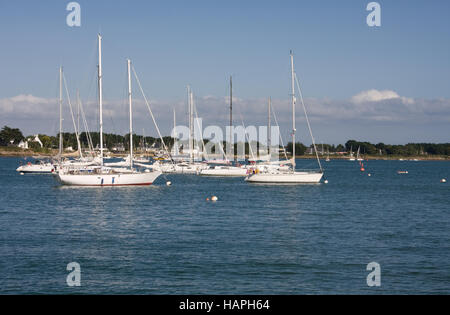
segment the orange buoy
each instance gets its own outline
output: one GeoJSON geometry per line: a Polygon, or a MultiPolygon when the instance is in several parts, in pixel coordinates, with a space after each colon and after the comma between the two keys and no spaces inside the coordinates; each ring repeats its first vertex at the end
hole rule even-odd
{"type": "Polygon", "coordinates": [[[361,167],[360,171],[363,172],[365,171],[364,167],[361,167]]]}

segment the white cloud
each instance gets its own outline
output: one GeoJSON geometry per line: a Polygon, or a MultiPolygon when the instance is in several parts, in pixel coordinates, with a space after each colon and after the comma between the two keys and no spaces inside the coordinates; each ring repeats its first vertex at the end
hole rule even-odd
{"type": "MultiPolygon", "coordinates": [[[[346,100],[335,100],[327,98],[305,98],[305,104],[312,122],[329,123],[341,123],[345,124],[366,123],[378,124],[382,122],[392,123],[399,122],[409,123],[413,129],[417,123],[450,122],[450,99],[415,99],[401,96],[393,90],[387,90],[379,91],[374,89],[361,92],[346,100]]],[[[57,132],[59,112],[58,100],[54,98],[45,98],[24,94],[8,98],[0,99],[0,124],[7,125],[24,129],[26,133],[42,132],[52,134],[57,132]]],[[[216,125],[223,126],[228,125],[229,117],[229,97],[220,97],[209,95],[194,97],[199,117],[203,118],[204,125],[216,125]]],[[[249,99],[233,98],[233,118],[235,126],[241,124],[241,116],[246,125],[265,125],[267,121],[267,98],[249,99]]],[[[186,100],[169,101],[161,100],[149,100],[157,122],[163,134],[169,134],[173,123],[173,109],[176,109],[177,124],[187,124],[187,109],[186,100]]],[[[128,126],[128,106],[126,100],[104,100],[104,124],[106,132],[126,133],[128,126]]],[[[155,135],[155,129],[143,99],[134,99],[134,114],[135,130],[141,133],[144,127],[146,135],[155,135]]],[[[272,103],[275,110],[281,129],[290,129],[291,115],[290,99],[272,99],[272,103]]],[[[91,130],[98,130],[98,104],[93,100],[84,104],[85,113],[91,130]]],[[[67,103],[64,103],[64,130],[73,131],[73,125],[67,103]]],[[[298,103],[297,108],[297,119],[300,125],[303,119],[303,112],[298,103]]]]}
{"type": "Polygon", "coordinates": [[[402,103],[407,104],[413,104],[414,100],[410,98],[400,97],[395,91],[389,90],[384,90],[380,91],[375,89],[370,89],[372,90],[363,91],[353,96],[350,100],[355,104],[359,104],[367,102],[378,102],[388,100],[401,100],[402,103]]]}
{"type": "Polygon", "coordinates": [[[19,115],[30,116],[30,117],[43,115],[50,110],[54,110],[57,101],[54,99],[50,99],[38,97],[31,95],[18,95],[13,97],[0,99],[0,114],[10,116],[19,115]]]}
{"type": "Polygon", "coordinates": [[[367,102],[376,102],[384,100],[393,99],[399,98],[399,96],[396,92],[389,90],[378,91],[378,90],[373,89],[371,90],[363,91],[359,93],[351,98],[352,102],[357,104],[367,102]]]}

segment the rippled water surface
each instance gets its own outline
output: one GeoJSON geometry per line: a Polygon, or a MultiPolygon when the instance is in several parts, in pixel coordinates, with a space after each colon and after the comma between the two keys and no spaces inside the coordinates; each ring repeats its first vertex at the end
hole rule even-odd
{"type": "MultiPolygon", "coordinates": [[[[450,294],[450,162],[368,161],[365,174],[360,172],[356,162],[336,161],[325,163],[328,184],[305,186],[266,186],[245,183],[241,178],[207,178],[184,175],[167,176],[174,185],[167,187],[163,176],[152,187],[114,188],[79,188],[61,187],[51,175],[19,175],[15,170],[21,160],[14,158],[0,158],[0,293],[27,293],[213,294],[401,293],[450,294]],[[77,261],[81,267],[81,287],[68,287],[66,283],[66,265],[77,261]],[[381,288],[368,287],[366,265],[373,261],[381,264],[381,288]],[[219,202],[207,202],[206,197],[217,195],[219,202]],[[410,174],[398,175],[397,170],[408,170],[410,174]],[[448,183],[440,183],[440,178],[447,178],[448,183]]],[[[300,167],[311,161],[298,161],[300,167]]]]}

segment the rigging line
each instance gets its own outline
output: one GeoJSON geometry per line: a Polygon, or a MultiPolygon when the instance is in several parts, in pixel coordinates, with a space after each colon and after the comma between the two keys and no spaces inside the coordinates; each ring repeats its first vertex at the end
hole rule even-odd
{"type": "Polygon", "coordinates": [[[132,69],[137,82],[140,90],[143,96],[148,109],[156,129],[164,148],[170,158],[172,163],[174,163],[174,161],[169,150],[168,149],[161,134],[160,130],[157,124],[154,116],[149,103],[141,85],[140,81],[135,70],[134,66],[132,64],[132,69]]]}
{"type": "Polygon", "coordinates": [[[313,136],[313,135],[309,120],[304,102],[302,93],[300,87],[298,78],[295,72],[294,71],[294,75],[296,83],[299,93],[300,98],[304,112],[307,123],[307,124],[312,141],[318,164],[320,168],[320,169],[323,173],[323,169],[320,160],[317,150],[315,140],[313,136]]]}
{"type": "Polygon", "coordinates": [[[229,163],[230,162],[224,150],[222,141],[217,142],[219,143],[219,147],[221,150],[224,157],[225,161],[229,163]]]}
{"type": "MultiPolygon", "coordinates": [[[[279,126],[276,114],[274,107],[274,106],[273,102],[271,105],[271,109],[274,117],[275,122],[278,128],[279,128],[279,126]]],[[[283,140],[281,133],[279,133],[279,139],[280,137],[281,144],[283,148],[283,152],[286,159],[287,160],[288,160],[287,153],[286,155],[286,150],[284,145],[283,140]]]]}
{"type": "Polygon", "coordinates": [[[68,91],[66,79],[64,74],[63,73],[63,78],[67,99],[69,106],[72,119],[74,128],[75,134],[77,140],[78,150],[81,158],[83,158],[81,147],[80,139],[79,138],[79,134],[77,129],[73,111],[72,106],[70,99],[70,96],[68,91]]]}
{"type": "Polygon", "coordinates": [[[244,130],[245,139],[247,140],[252,157],[252,159],[256,159],[255,158],[250,141],[250,139],[249,139],[247,134],[245,125],[243,119],[243,117],[241,113],[239,107],[238,110],[244,130]]]}
{"type": "Polygon", "coordinates": [[[231,162],[228,159],[223,147],[223,143],[222,142],[224,141],[218,141],[218,143],[220,150],[223,155],[225,161],[228,163],[231,162]]]}
{"type": "MultiPolygon", "coordinates": [[[[130,116],[128,100],[128,77],[127,72],[124,72],[123,75],[124,75],[123,79],[124,81],[122,93],[122,99],[121,110],[123,110],[124,116],[125,118],[126,116],[128,120],[130,116]]],[[[129,125],[125,132],[128,133],[130,132],[129,125]]],[[[133,92],[132,95],[134,96],[133,92]]],[[[115,128],[114,125],[113,128],[115,128]]]]}
{"type": "Polygon", "coordinates": [[[94,151],[92,139],[88,126],[84,110],[84,107],[82,102],[80,98],[79,102],[80,104],[80,110],[83,124],[86,132],[86,136],[88,144],[89,149],[92,156],[94,156],[94,151]]]}
{"type": "MultiPolygon", "coordinates": [[[[59,78],[57,78],[58,79],[54,82],[56,83],[55,90],[55,105],[56,108],[58,104],[59,105],[58,101],[59,95],[59,78]]],[[[59,129],[57,132],[57,130],[59,126],[59,115],[58,117],[54,122],[54,126],[52,132],[56,132],[55,133],[57,136],[59,132],[59,129]]],[[[59,77],[59,73],[58,76],[59,77]]]]}
{"type": "Polygon", "coordinates": [[[89,92],[88,95],[89,97],[91,91],[93,78],[92,73],[97,69],[93,66],[96,62],[96,56],[98,49],[98,43],[97,39],[96,39],[92,41],[92,49],[90,55],[89,53],[88,66],[84,69],[83,74],[85,75],[81,77],[88,79],[82,81],[85,82],[89,83],[89,85],[80,86],[83,84],[76,84],[80,87],[87,88],[89,92]]]}
{"type": "MultiPolygon", "coordinates": [[[[97,70],[96,67],[92,66],[95,62],[95,58],[94,57],[97,51],[98,47],[98,42],[96,39],[95,42],[93,46],[94,48],[89,59],[90,61],[89,67],[86,69],[87,77],[88,79],[85,81],[90,83],[86,86],[88,92],[87,94],[86,101],[87,99],[86,104],[89,104],[91,98],[93,87],[96,91],[96,101],[98,101],[98,93],[97,89],[95,89],[95,85],[94,82],[96,82],[97,78],[97,73],[96,75],[97,70]],[[93,69],[90,72],[89,69],[93,69]]],[[[94,121],[98,122],[98,107],[97,105],[95,115],[96,113],[97,119],[94,121]]],[[[92,149],[93,151],[93,142],[91,136],[89,132],[90,142],[91,140],[92,149]]],[[[87,120],[85,116],[86,123],[86,127],[85,125],[86,130],[88,130],[87,125],[87,120]]]]}
{"type": "Polygon", "coordinates": [[[204,156],[207,161],[208,159],[208,157],[206,151],[206,147],[204,141],[202,132],[201,127],[199,121],[199,119],[197,109],[194,101],[193,106],[194,112],[197,119],[197,124],[199,131],[201,134],[201,139],[203,147],[203,156],[204,156]]]}

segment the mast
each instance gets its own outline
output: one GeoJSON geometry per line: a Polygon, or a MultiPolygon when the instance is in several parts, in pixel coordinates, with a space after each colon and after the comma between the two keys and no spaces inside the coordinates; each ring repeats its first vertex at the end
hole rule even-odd
{"type": "Polygon", "coordinates": [[[192,144],[191,151],[191,161],[193,164],[194,160],[194,147],[196,146],[195,142],[194,127],[195,129],[194,122],[194,99],[193,92],[191,89],[191,140],[192,144]]]}
{"type": "Polygon", "coordinates": [[[270,156],[271,138],[271,97],[269,97],[268,104],[268,128],[267,141],[268,153],[270,156]]]}
{"type": "Polygon", "coordinates": [[[145,153],[146,150],[145,135],[145,130],[143,127],[143,135],[142,144],[142,148],[145,153]]]}
{"type": "Polygon", "coordinates": [[[293,156],[292,158],[293,172],[295,172],[296,163],[295,162],[295,134],[296,130],[295,119],[295,101],[296,103],[295,97],[294,76],[294,70],[293,53],[291,49],[290,56],[291,62],[291,66],[292,94],[292,124],[293,122],[292,129],[292,150],[293,156]]]}
{"type": "Polygon", "coordinates": [[[188,86],[188,101],[189,121],[189,144],[190,158],[190,162],[193,163],[193,151],[194,147],[193,130],[193,94],[191,89],[189,85],[188,86]]]}
{"type": "Polygon", "coordinates": [[[229,143],[230,147],[229,151],[231,155],[231,159],[233,160],[233,146],[232,142],[233,138],[232,127],[232,76],[230,76],[230,125],[229,123],[230,129],[230,136],[229,143]]]}
{"type": "Polygon", "coordinates": [[[81,145],[80,136],[80,100],[79,91],[77,88],[77,133],[76,131],[77,138],[77,142],[79,154],[82,159],[83,157],[81,145]]]}
{"type": "MultiPolygon", "coordinates": [[[[191,160],[191,122],[191,118],[190,120],[191,114],[191,108],[190,104],[191,100],[190,93],[190,87],[191,86],[187,85],[187,97],[188,111],[188,115],[189,133],[188,141],[189,155],[189,160],[191,160]]],[[[183,152],[184,150],[184,145],[183,147],[183,152]]]]}
{"type": "Polygon", "coordinates": [[[130,134],[130,169],[134,168],[133,167],[133,135],[132,114],[132,100],[131,79],[131,71],[130,73],[131,60],[127,58],[127,64],[128,84],[128,94],[129,110],[129,114],[130,134]]]}
{"type": "Polygon", "coordinates": [[[176,112],[174,107],[173,110],[173,153],[174,155],[178,155],[178,145],[177,140],[176,123],[176,112]]]}
{"type": "Polygon", "coordinates": [[[62,75],[63,69],[61,65],[59,71],[60,78],[59,89],[59,122],[60,120],[59,129],[59,163],[61,166],[62,158],[63,144],[62,125],[62,75]]]}
{"type": "Polygon", "coordinates": [[[101,47],[102,41],[102,37],[99,33],[98,36],[98,78],[99,100],[99,114],[100,136],[100,153],[101,165],[103,168],[103,124],[102,109],[103,105],[102,88],[102,45],[101,47]]]}
{"type": "Polygon", "coordinates": [[[77,128],[79,134],[80,132],[80,100],[79,91],[77,88],[77,128]]]}
{"type": "Polygon", "coordinates": [[[173,137],[175,141],[176,135],[176,112],[174,107],[173,109],[173,122],[174,134],[173,132],[174,136],[175,137],[173,137]]]}

